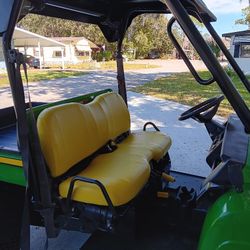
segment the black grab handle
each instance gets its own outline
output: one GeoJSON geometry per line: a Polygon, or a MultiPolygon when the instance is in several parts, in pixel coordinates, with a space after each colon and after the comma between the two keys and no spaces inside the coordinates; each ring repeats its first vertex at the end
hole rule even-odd
{"type": "Polygon", "coordinates": [[[211,78],[206,80],[202,79],[197,72],[192,64],[175,37],[172,31],[172,27],[174,23],[176,20],[173,16],[169,21],[167,27],[167,31],[170,39],[174,45],[176,49],[179,53],[182,58],[197,82],[202,85],[208,85],[214,82],[215,81],[214,77],[211,78]]]}

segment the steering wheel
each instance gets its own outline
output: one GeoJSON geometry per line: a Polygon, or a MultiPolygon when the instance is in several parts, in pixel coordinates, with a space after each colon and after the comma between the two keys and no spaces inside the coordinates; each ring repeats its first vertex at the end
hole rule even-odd
{"type": "Polygon", "coordinates": [[[192,118],[198,121],[203,123],[211,120],[216,113],[220,104],[224,98],[223,94],[222,96],[215,97],[207,100],[191,108],[180,115],[179,120],[181,121],[186,120],[190,118],[192,118]]]}

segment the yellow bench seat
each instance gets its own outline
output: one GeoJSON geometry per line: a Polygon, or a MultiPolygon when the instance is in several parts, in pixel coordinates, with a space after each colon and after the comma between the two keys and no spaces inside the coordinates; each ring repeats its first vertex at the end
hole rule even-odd
{"type": "MultiPolygon", "coordinates": [[[[143,188],[148,181],[150,174],[150,161],[154,160],[158,161],[164,156],[170,147],[172,139],[160,132],[148,132],[130,133],[130,114],[122,98],[116,93],[106,93],[97,97],[89,104],[72,103],[59,105],[45,110],[38,116],[37,125],[41,146],[50,174],[53,178],[57,178],[63,175],[77,164],[86,158],[92,155],[106,144],[110,140],[114,140],[122,134],[129,132],[129,136],[120,143],[115,151],[107,154],[100,154],[94,158],[90,164],[77,175],[97,180],[103,184],[109,195],[114,206],[119,206],[127,203],[133,199],[143,188]]],[[[107,205],[105,200],[99,188],[92,184],[77,181],[73,192],[72,199],[76,201],[98,205],[107,205]]],[[[72,178],[69,178],[59,184],[59,193],[61,197],[66,198],[69,190],[70,182],[72,178]]]]}
{"type": "MultiPolygon", "coordinates": [[[[138,133],[133,133],[126,138],[118,147],[114,152],[97,156],[86,169],[77,175],[100,181],[105,187],[112,201],[114,206],[119,206],[127,203],[137,196],[137,195],[148,181],[150,174],[150,168],[149,161],[153,159],[158,160],[162,158],[168,150],[171,144],[171,140],[170,137],[159,132],[142,132],[138,133]]],[[[95,185],[76,181],[72,199],[76,201],[98,205],[107,205],[106,201],[100,189],[95,185]]],[[[66,198],[72,177],[67,179],[59,185],[59,192],[62,197],[66,198]]]]}

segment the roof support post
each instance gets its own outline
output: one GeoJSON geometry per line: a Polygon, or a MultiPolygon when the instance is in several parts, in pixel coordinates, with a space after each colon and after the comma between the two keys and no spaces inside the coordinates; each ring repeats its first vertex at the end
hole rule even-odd
{"type": "Polygon", "coordinates": [[[61,52],[62,66],[63,71],[65,69],[64,56],[64,49],[65,48],[61,47],[61,52]]]}
{"type": "Polygon", "coordinates": [[[40,41],[38,41],[38,50],[39,64],[39,69],[43,68],[42,67],[42,63],[41,58],[42,60],[41,55],[41,48],[40,41]]]}
{"type": "Polygon", "coordinates": [[[116,60],[117,66],[117,73],[118,89],[118,93],[122,96],[127,106],[127,99],[126,84],[125,79],[124,68],[122,52],[122,39],[118,41],[117,46],[116,60]]]}

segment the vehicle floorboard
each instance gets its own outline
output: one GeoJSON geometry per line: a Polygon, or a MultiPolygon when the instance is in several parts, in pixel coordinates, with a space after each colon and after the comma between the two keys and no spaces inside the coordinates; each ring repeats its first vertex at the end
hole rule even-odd
{"type": "MultiPolygon", "coordinates": [[[[118,233],[112,234],[99,231],[92,234],[82,247],[81,250],[129,250],[164,250],[168,249],[175,250],[192,250],[197,249],[197,246],[201,227],[195,225],[191,225],[189,219],[175,214],[169,206],[162,207],[147,205],[145,209],[140,208],[137,212],[136,219],[133,217],[134,213],[133,210],[121,220],[120,224],[122,225],[122,229],[118,233]],[[134,231],[130,231],[132,227],[134,231]]],[[[176,178],[176,182],[170,185],[170,189],[178,189],[178,184],[184,185],[189,189],[193,188],[197,192],[198,192],[204,179],[203,177],[172,171],[170,174],[176,178]]]]}

